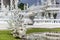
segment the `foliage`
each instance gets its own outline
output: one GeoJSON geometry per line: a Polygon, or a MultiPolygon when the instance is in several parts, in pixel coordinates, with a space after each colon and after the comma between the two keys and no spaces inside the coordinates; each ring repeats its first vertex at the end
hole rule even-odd
{"type": "MultiPolygon", "coordinates": [[[[49,29],[47,28],[33,28],[31,29],[27,29],[27,33],[26,31],[27,34],[31,33],[42,32],[60,32],[60,28],[49,29]]],[[[19,39],[14,38],[11,34],[11,31],[9,30],[0,30],[0,40],[21,40],[19,39]]]]}
{"type": "Polygon", "coordinates": [[[19,9],[24,10],[24,3],[20,3],[18,6],[18,8],[21,8],[19,9]]]}
{"type": "Polygon", "coordinates": [[[30,29],[27,29],[27,33],[26,31],[27,34],[39,32],[60,32],[60,28],[48,29],[50,28],[34,28],[30,29]]]}
{"type": "Polygon", "coordinates": [[[20,40],[15,38],[11,35],[11,31],[7,30],[0,30],[0,40],[20,40]]]}

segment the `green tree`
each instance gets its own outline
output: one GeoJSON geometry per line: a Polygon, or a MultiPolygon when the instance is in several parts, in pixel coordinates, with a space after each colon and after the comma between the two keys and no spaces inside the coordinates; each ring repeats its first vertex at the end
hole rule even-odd
{"type": "Polygon", "coordinates": [[[18,6],[18,8],[21,8],[19,9],[24,10],[24,3],[20,3],[18,6]]]}

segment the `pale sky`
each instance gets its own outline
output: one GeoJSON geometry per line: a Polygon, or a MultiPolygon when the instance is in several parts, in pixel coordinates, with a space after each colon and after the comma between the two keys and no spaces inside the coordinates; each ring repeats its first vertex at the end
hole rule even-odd
{"type": "Polygon", "coordinates": [[[39,1],[41,0],[21,0],[22,3],[28,3],[30,5],[35,4],[39,1]]]}
{"type": "MultiPolygon", "coordinates": [[[[20,0],[20,2],[24,3],[28,3],[29,5],[36,4],[38,3],[36,2],[41,2],[41,0],[20,0]]],[[[58,0],[56,1],[60,3],[60,0],[58,0]]]]}

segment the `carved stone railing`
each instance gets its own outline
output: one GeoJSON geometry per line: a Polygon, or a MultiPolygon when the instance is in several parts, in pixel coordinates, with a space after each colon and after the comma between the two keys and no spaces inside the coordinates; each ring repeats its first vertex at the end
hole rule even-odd
{"type": "Polygon", "coordinates": [[[54,8],[52,7],[56,8],[60,8],[60,4],[53,4],[48,7],[51,7],[54,8]]]}
{"type": "Polygon", "coordinates": [[[54,32],[42,32],[40,33],[32,33],[28,35],[27,35],[26,39],[29,40],[60,40],[60,33],[56,32],[58,33],[54,32]]]}
{"type": "Polygon", "coordinates": [[[60,23],[60,19],[34,19],[34,22],[41,23],[60,23]]]}

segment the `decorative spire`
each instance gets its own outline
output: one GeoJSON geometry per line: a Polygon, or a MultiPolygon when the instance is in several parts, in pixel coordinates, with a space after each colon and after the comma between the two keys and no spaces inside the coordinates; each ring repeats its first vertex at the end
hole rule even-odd
{"type": "Polygon", "coordinates": [[[28,9],[28,3],[26,4],[24,4],[24,10],[28,9]]]}
{"type": "Polygon", "coordinates": [[[27,10],[28,8],[28,2],[27,4],[27,10]]]}
{"type": "Polygon", "coordinates": [[[47,0],[49,6],[50,4],[51,6],[51,0],[47,0]]]}
{"type": "Polygon", "coordinates": [[[3,9],[4,3],[3,5],[3,0],[1,0],[1,9],[3,9]]]}

